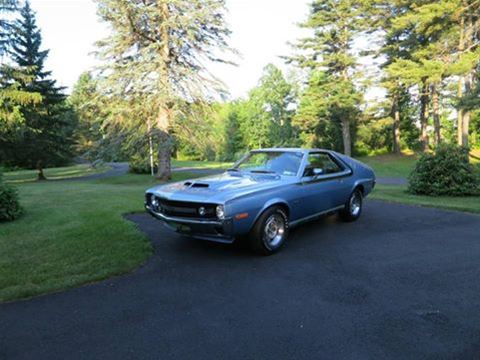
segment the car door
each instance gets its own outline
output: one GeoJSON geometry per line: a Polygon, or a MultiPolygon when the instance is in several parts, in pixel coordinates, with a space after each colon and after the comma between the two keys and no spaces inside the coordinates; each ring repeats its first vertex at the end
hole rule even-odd
{"type": "Polygon", "coordinates": [[[302,201],[310,214],[320,213],[343,205],[345,201],[349,187],[348,182],[344,179],[351,174],[351,170],[349,169],[339,161],[326,152],[314,152],[308,154],[307,161],[302,179],[302,201]]]}

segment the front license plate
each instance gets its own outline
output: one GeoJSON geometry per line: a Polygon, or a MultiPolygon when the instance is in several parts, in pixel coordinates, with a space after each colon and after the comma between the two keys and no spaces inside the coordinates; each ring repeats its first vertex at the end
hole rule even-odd
{"type": "Polygon", "coordinates": [[[191,232],[191,227],[188,227],[190,226],[179,224],[181,225],[177,225],[177,230],[181,232],[191,232]]]}

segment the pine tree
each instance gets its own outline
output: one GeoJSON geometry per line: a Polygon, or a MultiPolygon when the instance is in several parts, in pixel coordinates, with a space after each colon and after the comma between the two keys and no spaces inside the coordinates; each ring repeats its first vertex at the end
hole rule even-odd
{"type": "Polygon", "coordinates": [[[360,115],[358,105],[361,99],[352,82],[348,81],[340,81],[336,83],[336,76],[320,70],[316,70],[311,74],[308,85],[300,98],[300,102],[298,110],[292,123],[299,128],[301,132],[300,136],[304,144],[309,147],[317,147],[333,149],[339,151],[343,149],[345,153],[349,152],[348,144],[350,144],[351,138],[351,131],[350,124],[353,119],[357,119],[360,115]],[[348,127],[348,134],[345,133],[348,127]],[[348,121],[347,125],[344,124],[348,121]]]}
{"type": "Polygon", "coordinates": [[[72,112],[65,103],[65,97],[62,93],[62,89],[56,86],[55,80],[51,79],[51,72],[44,70],[44,63],[49,51],[41,51],[41,34],[36,24],[35,15],[27,0],[20,12],[20,17],[13,25],[14,30],[11,39],[11,43],[8,52],[14,65],[8,81],[19,91],[31,94],[37,94],[41,95],[41,101],[34,104],[25,104],[19,108],[24,121],[21,140],[12,142],[7,150],[7,160],[18,166],[36,167],[39,171],[39,179],[44,179],[43,167],[47,165],[55,165],[67,162],[71,155],[72,133],[75,125],[72,112]]]}
{"type": "Polygon", "coordinates": [[[83,72],[80,76],[73,88],[71,94],[68,98],[68,102],[73,108],[78,118],[78,125],[75,132],[76,148],[76,152],[90,160],[97,160],[99,149],[99,145],[104,135],[102,128],[109,110],[107,104],[108,98],[99,94],[98,87],[98,80],[92,76],[90,72],[83,72]]]}
{"type": "Polygon", "coordinates": [[[0,0],[0,56],[3,56],[6,48],[7,48],[9,41],[9,36],[11,29],[11,22],[5,15],[11,13],[17,9],[18,4],[18,0],[0,0]]]}
{"type": "Polygon", "coordinates": [[[479,85],[478,68],[480,65],[480,2],[476,0],[456,0],[452,1],[455,6],[449,14],[449,18],[457,30],[457,42],[450,68],[451,74],[459,76],[457,91],[457,132],[458,144],[462,146],[469,146],[469,130],[472,110],[471,105],[471,99],[477,97],[478,104],[478,94],[477,90],[479,85]]]}
{"type": "MultiPolygon", "coordinates": [[[[362,98],[355,85],[356,75],[356,59],[353,52],[353,41],[360,32],[365,29],[366,21],[364,17],[365,9],[369,1],[339,0],[330,1],[316,0],[311,5],[309,19],[301,26],[313,30],[314,35],[301,40],[297,45],[299,49],[304,51],[304,55],[292,57],[291,60],[296,62],[301,66],[313,70],[319,70],[326,73],[322,78],[322,87],[330,88],[335,95],[330,100],[335,101],[327,112],[321,111],[327,116],[331,116],[330,120],[334,122],[341,130],[344,154],[351,155],[352,149],[352,134],[358,111],[351,112],[352,108],[359,108],[362,98]]],[[[310,86],[306,94],[313,96],[314,87],[310,86]]],[[[314,71],[311,76],[318,77],[319,73],[314,71]]],[[[304,103],[310,104],[313,102],[305,99],[304,103]]],[[[297,117],[297,123],[302,120],[297,117]]],[[[324,120],[319,118],[319,122],[324,120]]]]}
{"type": "Polygon", "coordinates": [[[225,61],[218,57],[223,51],[228,50],[226,39],[230,33],[225,24],[224,17],[225,0],[180,0],[176,1],[162,0],[97,0],[99,15],[113,28],[113,34],[108,38],[98,43],[101,57],[107,61],[108,77],[107,87],[120,96],[156,111],[154,117],[144,120],[154,124],[160,140],[158,151],[158,179],[170,179],[170,161],[173,143],[171,134],[173,122],[181,109],[178,105],[186,101],[198,103],[220,88],[220,83],[208,73],[204,65],[210,61],[225,61]]]}
{"type": "MultiPolygon", "coordinates": [[[[11,65],[7,65],[7,61],[3,61],[0,65],[0,161],[4,156],[2,150],[6,148],[6,142],[10,139],[18,137],[21,133],[24,123],[24,119],[20,110],[22,106],[30,105],[39,102],[41,98],[40,94],[23,91],[19,88],[19,84],[12,79],[22,76],[20,71],[11,65]]],[[[12,18],[8,16],[17,10],[18,1],[14,0],[0,0],[0,57],[6,60],[7,55],[6,53],[11,43],[11,34],[13,30],[12,18]]]]}
{"type": "Polygon", "coordinates": [[[454,76],[458,78],[457,104],[458,122],[458,142],[462,145],[468,145],[469,109],[463,105],[462,98],[468,98],[472,93],[473,85],[475,81],[475,69],[480,61],[479,43],[480,23],[480,2],[473,0],[429,0],[420,2],[398,0],[393,3],[401,5],[401,10],[392,22],[392,32],[404,33],[397,43],[406,56],[394,59],[388,69],[390,75],[399,79],[408,86],[417,86],[420,96],[420,109],[421,139],[425,150],[429,144],[426,130],[431,106],[433,117],[435,140],[437,144],[441,141],[440,120],[440,98],[445,80],[454,76]]]}

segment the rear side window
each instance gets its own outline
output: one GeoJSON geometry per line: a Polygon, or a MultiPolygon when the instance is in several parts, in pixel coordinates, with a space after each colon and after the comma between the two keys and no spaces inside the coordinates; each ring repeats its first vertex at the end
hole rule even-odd
{"type": "Polygon", "coordinates": [[[305,176],[311,176],[314,172],[314,170],[317,170],[316,173],[320,173],[317,171],[320,170],[322,175],[332,174],[340,172],[343,170],[331,157],[328,153],[312,153],[308,155],[307,161],[306,172],[305,176]]]}

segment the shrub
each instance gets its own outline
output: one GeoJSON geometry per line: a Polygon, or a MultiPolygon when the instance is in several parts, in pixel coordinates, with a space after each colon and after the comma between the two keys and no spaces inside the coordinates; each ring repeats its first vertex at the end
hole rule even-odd
{"type": "Polygon", "coordinates": [[[413,171],[409,176],[409,182],[408,191],[413,194],[432,195],[444,195],[457,196],[476,195],[480,194],[480,189],[479,180],[474,168],[469,161],[469,152],[467,148],[454,145],[444,144],[440,144],[437,148],[434,154],[426,153],[418,160],[413,171]]]}
{"type": "Polygon", "coordinates": [[[22,209],[19,204],[17,191],[13,188],[5,183],[3,181],[0,174],[0,221],[10,221],[15,219],[19,217],[22,213],[22,209]]]}
{"type": "MultiPolygon", "coordinates": [[[[131,159],[129,163],[129,171],[130,173],[141,174],[149,174],[151,173],[149,160],[148,158],[143,158],[142,156],[134,155],[131,159]]],[[[157,168],[156,163],[154,167],[154,172],[156,173],[157,172],[157,168]]]]}

